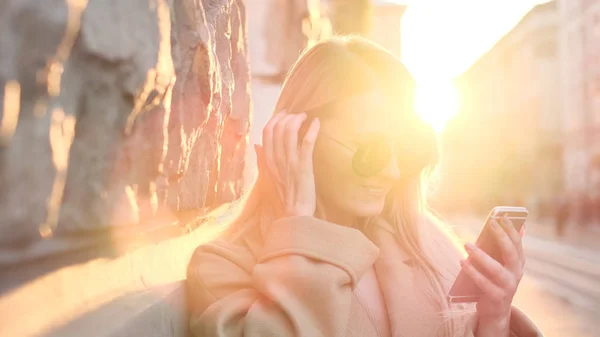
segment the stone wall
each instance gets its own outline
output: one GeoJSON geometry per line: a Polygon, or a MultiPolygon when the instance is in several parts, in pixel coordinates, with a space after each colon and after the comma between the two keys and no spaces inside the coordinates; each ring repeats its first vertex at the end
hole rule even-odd
{"type": "Polygon", "coordinates": [[[185,303],[185,269],[194,248],[217,233],[221,223],[213,221],[216,209],[240,197],[245,156],[252,113],[245,6],[242,0],[115,0],[59,1],[5,0],[0,6],[0,270],[0,336],[186,336],[187,318],[185,303]]]}
{"type": "Polygon", "coordinates": [[[243,166],[251,115],[250,88],[245,10],[242,0],[156,0],[58,1],[7,0],[0,7],[0,147],[0,256],[7,263],[50,254],[56,250],[67,250],[93,237],[114,237],[126,233],[131,236],[175,222],[183,215],[196,215],[237,198],[241,192],[243,166]]]}

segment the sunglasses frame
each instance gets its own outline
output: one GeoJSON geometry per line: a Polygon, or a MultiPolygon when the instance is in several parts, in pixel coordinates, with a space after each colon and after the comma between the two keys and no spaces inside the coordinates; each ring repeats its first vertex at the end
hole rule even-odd
{"type": "MultiPolygon", "coordinates": [[[[427,149],[423,152],[419,151],[412,154],[420,155],[420,163],[413,169],[403,170],[400,163],[402,162],[401,158],[397,158],[397,163],[401,172],[409,175],[418,174],[425,168],[436,164],[439,156],[436,140],[435,132],[431,126],[423,121],[417,114],[410,116],[408,120],[416,121],[415,127],[425,127],[425,136],[419,134],[418,138],[424,139],[424,137],[431,138],[435,144],[430,144],[430,140],[425,140],[424,144],[427,149]]],[[[332,136],[320,130],[319,136],[323,136],[341,146],[347,150],[353,152],[353,169],[356,174],[363,177],[368,177],[376,175],[385,169],[385,165],[375,172],[367,174],[357,167],[357,156],[361,149],[361,147],[356,148],[348,145],[332,136]]],[[[335,102],[333,101],[315,108],[311,109],[307,112],[308,117],[300,131],[300,136],[303,137],[306,132],[308,126],[314,117],[325,113],[325,116],[335,102]]],[[[386,166],[393,156],[398,154],[394,147],[387,142],[388,149],[390,154],[386,162],[386,166]]]]}
{"type": "MultiPolygon", "coordinates": [[[[368,147],[369,146],[364,146],[354,147],[350,146],[330,135],[321,131],[318,136],[323,136],[328,139],[336,143],[344,148],[349,151],[353,153],[352,163],[353,169],[356,174],[363,177],[369,177],[374,176],[378,174],[383,171],[393,157],[394,155],[398,156],[397,150],[394,150],[394,146],[391,146],[389,142],[385,142],[387,149],[388,155],[386,159],[384,164],[378,169],[368,173],[364,170],[359,168],[357,163],[361,160],[358,156],[360,151],[368,147]]],[[[397,159],[397,163],[399,170],[403,173],[407,173],[411,174],[415,172],[412,170],[401,167],[401,160],[397,159]]],[[[415,171],[419,172],[424,168],[430,164],[428,160],[418,165],[419,168],[415,171]]]]}

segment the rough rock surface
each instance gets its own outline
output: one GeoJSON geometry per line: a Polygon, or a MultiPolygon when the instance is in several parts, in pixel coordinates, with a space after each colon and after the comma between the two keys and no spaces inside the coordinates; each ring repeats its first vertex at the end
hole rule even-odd
{"type": "Polygon", "coordinates": [[[0,173],[0,247],[26,248],[37,242],[65,237],[88,236],[108,229],[142,227],[160,212],[200,211],[238,198],[242,185],[243,161],[251,115],[245,9],[242,0],[120,0],[58,1],[8,0],[0,4],[0,173]]]}
{"type": "Polygon", "coordinates": [[[169,143],[181,145],[168,147],[165,163],[165,181],[161,184],[168,206],[180,210],[195,210],[236,199],[241,190],[241,175],[250,122],[250,79],[247,53],[245,9],[241,0],[213,0],[202,6],[191,8],[184,2],[176,3],[174,13],[180,28],[175,34],[173,40],[178,50],[174,53],[179,81],[175,85],[172,116],[169,122],[169,143]]]}

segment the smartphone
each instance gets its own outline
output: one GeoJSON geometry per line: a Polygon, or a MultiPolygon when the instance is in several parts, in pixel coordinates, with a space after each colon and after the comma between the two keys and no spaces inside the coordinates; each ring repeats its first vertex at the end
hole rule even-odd
{"type": "MultiPolygon", "coordinates": [[[[499,222],[505,216],[510,220],[518,232],[524,225],[529,213],[527,209],[523,207],[501,206],[497,206],[491,210],[477,239],[475,245],[485,252],[497,261],[502,262],[501,251],[491,227],[491,221],[495,219],[499,222]]],[[[481,294],[481,290],[478,287],[467,274],[461,271],[457,277],[447,296],[448,303],[460,303],[477,302],[481,294]]]]}

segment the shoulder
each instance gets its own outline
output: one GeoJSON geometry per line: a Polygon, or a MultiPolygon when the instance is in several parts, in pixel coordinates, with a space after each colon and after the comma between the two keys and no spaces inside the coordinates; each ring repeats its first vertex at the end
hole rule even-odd
{"type": "Polygon", "coordinates": [[[252,270],[257,261],[248,248],[223,240],[218,240],[199,246],[193,253],[187,268],[187,277],[188,288],[194,305],[203,305],[220,299],[239,289],[242,289],[252,284],[251,278],[252,270]]]}
{"type": "Polygon", "coordinates": [[[240,272],[250,273],[256,261],[255,257],[248,248],[241,245],[235,244],[225,240],[218,240],[199,246],[193,253],[188,266],[188,277],[201,276],[205,275],[223,268],[232,268],[239,269],[240,272]]]}

